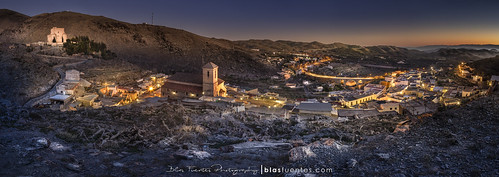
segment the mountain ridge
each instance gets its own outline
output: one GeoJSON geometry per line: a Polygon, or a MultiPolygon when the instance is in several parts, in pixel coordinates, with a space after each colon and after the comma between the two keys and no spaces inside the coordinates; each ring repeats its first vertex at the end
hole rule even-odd
{"type": "MultiPolygon", "coordinates": [[[[65,28],[65,32],[69,38],[77,36],[87,36],[92,40],[105,43],[111,51],[117,53],[118,57],[145,68],[152,68],[160,72],[172,73],[177,72],[199,72],[203,63],[212,62],[216,63],[220,66],[223,74],[238,74],[242,73],[250,75],[257,75],[257,73],[267,73],[274,69],[266,65],[258,57],[253,55],[244,48],[235,45],[230,41],[222,39],[208,38],[184,30],[160,26],[141,24],[133,24],[116,20],[101,16],[95,16],[74,12],[63,11],[65,12],[45,13],[22,19],[17,19],[17,25],[12,25],[8,27],[0,33],[0,41],[7,42],[21,43],[44,42],[52,27],[56,27],[65,28]]],[[[4,19],[12,19],[11,16],[0,16],[0,22],[4,19]]]]}
{"type": "Polygon", "coordinates": [[[406,48],[424,51],[427,52],[433,52],[438,51],[438,50],[443,48],[456,49],[462,48],[467,49],[472,49],[479,50],[483,49],[492,50],[492,49],[499,50],[499,45],[493,44],[461,44],[457,45],[429,45],[413,47],[406,47],[406,48]]]}
{"type": "Polygon", "coordinates": [[[30,17],[14,11],[3,9],[0,12],[0,23],[7,24],[4,28],[0,28],[0,41],[22,43],[29,43],[41,41],[45,41],[52,27],[63,27],[69,38],[77,36],[87,36],[92,40],[105,43],[111,51],[117,54],[118,58],[148,69],[158,72],[170,73],[181,72],[199,72],[203,64],[211,61],[220,66],[221,74],[255,78],[276,73],[277,68],[266,60],[267,56],[275,52],[285,54],[305,52],[314,55],[322,56],[326,55],[341,58],[347,58],[354,62],[366,62],[376,64],[395,64],[400,61],[405,61],[408,65],[423,64],[443,58],[454,60],[460,60],[460,55],[464,56],[465,60],[472,61],[490,57],[497,55],[498,51],[462,50],[443,49],[427,52],[412,48],[406,48],[388,45],[364,46],[339,43],[338,42],[327,44],[315,41],[311,42],[303,42],[284,40],[258,40],[254,39],[234,41],[201,36],[184,30],[162,26],[145,24],[134,24],[117,20],[102,16],[96,16],[67,11],[50,13],[44,13],[30,17]]]}

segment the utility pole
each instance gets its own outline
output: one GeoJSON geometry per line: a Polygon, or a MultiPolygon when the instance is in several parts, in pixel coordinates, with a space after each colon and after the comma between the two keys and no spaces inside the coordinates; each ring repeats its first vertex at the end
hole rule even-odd
{"type": "Polygon", "coordinates": [[[151,20],[151,25],[155,24],[153,23],[154,21],[154,13],[152,13],[151,20]]]}
{"type": "Polygon", "coordinates": [[[207,46],[203,45],[202,54],[201,52],[202,61],[201,66],[204,66],[205,62],[204,58],[206,51],[206,47],[207,46]]]}

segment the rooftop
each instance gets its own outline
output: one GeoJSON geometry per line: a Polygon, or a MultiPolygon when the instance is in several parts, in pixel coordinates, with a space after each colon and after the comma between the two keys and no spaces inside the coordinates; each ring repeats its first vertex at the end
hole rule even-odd
{"type": "Polygon", "coordinates": [[[357,94],[353,95],[345,96],[344,99],[346,101],[350,101],[365,97],[372,95],[370,94],[357,94]]]}
{"type": "Polygon", "coordinates": [[[462,91],[467,92],[471,92],[475,89],[472,87],[464,87],[466,88],[462,91]]]}
{"type": "Polygon", "coordinates": [[[332,107],[330,103],[301,103],[301,104],[296,107],[296,108],[300,110],[315,111],[324,112],[328,112],[332,111],[332,107]]]}
{"type": "Polygon", "coordinates": [[[94,100],[99,96],[96,94],[89,94],[91,95],[87,95],[83,97],[77,99],[80,101],[87,101],[89,102],[94,100]]]}
{"type": "Polygon", "coordinates": [[[353,117],[357,115],[357,116],[362,117],[366,117],[378,115],[379,113],[377,110],[373,109],[369,110],[355,109],[338,109],[338,116],[341,117],[353,117]]]}
{"type": "Polygon", "coordinates": [[[79,84],[80,83],[76,83],[66,82],[68,83],[63,83],[64,86],[65,84],[65,89],[68,90],[72,90],[76,89],[76,88],[79,84]]]}
{"type": "Polygon", "coordinates": [[[168,78],[168,80],[176,81],[181,82],[191,83],[198,84],[203,84],[203,79],[201,74],[185,73],[175,73],[175,74],[168,78]]]}
{"type": "Polygon", "coordinates": [[[162,87],[179,92],[185,92],[198,94],[202,94],[202,86],[198,86],[188,85],[174,83],[168,82],[162,87]]]}
{"type": "Polygon", "coordinates": [[[206,64],[202,67],[205,68],[213,69],[218,67],[218,66],[212,62],[210,62],[206,64]]]}
{"type": "Polygon", "coordinates": [[[55,95],[49,98],[49,99],[59,101],[64,101],[71,97],[71,95],[61,95],[57,94],[59,95],[55,95]]]}

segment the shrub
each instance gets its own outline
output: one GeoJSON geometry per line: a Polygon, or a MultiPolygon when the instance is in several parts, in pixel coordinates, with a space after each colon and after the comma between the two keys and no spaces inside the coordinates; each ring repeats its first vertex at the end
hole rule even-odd
{"type": "Polygon", "coordinates": [[[63,44],[64,51],[65,50],[68,55],[78,54],[91,55],[96,55],[101,58],[104,59],[111,59],[116,57],[116,54],[107,49],[106,45],[104,43],[98,42],[91,40],[86,36],[77,36],[77,37],[70,39],[66,40],[68,41],[63,44]]]}

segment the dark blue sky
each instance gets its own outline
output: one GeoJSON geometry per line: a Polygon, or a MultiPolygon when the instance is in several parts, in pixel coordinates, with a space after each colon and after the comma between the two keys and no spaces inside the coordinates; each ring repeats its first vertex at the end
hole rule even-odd
{"type": "Polygon", "coordinates": [[[499,45],[499,1],[479,1],[441,0],[419,1],[393,0],[331,0],[327,1],[311,0],[306,1],[286,0],[181,0],[162,1],[98,0],[63,1],[47,0],[34,0],[30,1],[12,0],[2,0],[0,8],[6,8],[32,16],[42,13],[68,10],[93,15],[100,15],[127,22],[136,23],[151,22],[151,13],[154,13],[154,24],[183,29],[198,34],[209,37],[223,38],[233,40],[260,39],[307,41],[318,41],[326,43],[339,42],[363,45],[374,45],[385,44],[403,46],[411,46],[435,44],[491,43],[499,45]]]}

